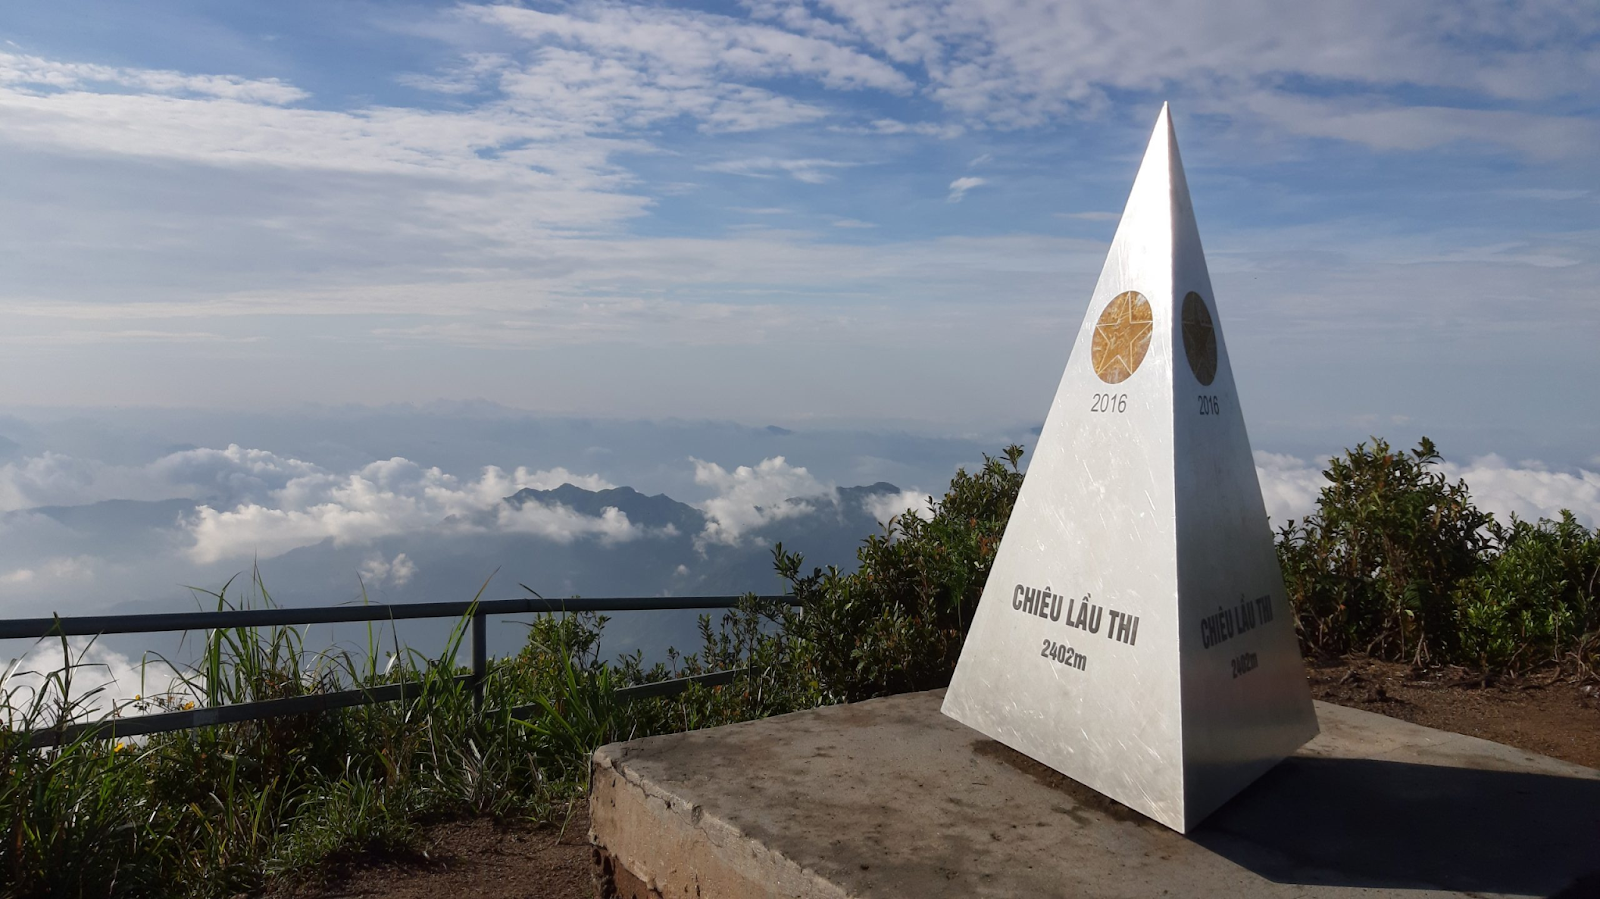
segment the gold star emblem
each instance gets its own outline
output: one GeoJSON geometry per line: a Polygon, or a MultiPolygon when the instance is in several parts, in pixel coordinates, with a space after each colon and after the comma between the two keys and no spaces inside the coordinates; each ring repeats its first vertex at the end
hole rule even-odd
{"type": "Polygon", "coordinates": [[[1146,298],[1133,290],[1118,295],[1106,306],[1095,326],[1092,342],[1092,365],[1097,375],[1105,382],[1115,384],[1124,381],[1136,371],[1147,353],[1153,332],[1153,318],[1151,308],[1146,298]]]}

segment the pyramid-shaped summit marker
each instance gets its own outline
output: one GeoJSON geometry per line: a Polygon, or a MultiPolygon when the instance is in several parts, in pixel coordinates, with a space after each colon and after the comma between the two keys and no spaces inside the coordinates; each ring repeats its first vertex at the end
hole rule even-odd
{"type": "Polygon", "coordinates": [[[1182,833],[1188,830],[1318,732],[1315,715],[1169,113],[1163,108],[1035,450],[944,702],[943,713],[1182,833]]]}

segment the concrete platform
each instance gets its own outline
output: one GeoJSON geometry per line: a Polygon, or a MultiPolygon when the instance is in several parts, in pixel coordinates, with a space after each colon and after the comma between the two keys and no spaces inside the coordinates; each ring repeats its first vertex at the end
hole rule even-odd
{"type": "Polygon", "coordinates": [[[828,708],[704,731],[612,744],[595,752],[591,834],[606,890],[625,899],[839,897],[1107,897],[1194,896],[1265,897],[1600,896],[1600,771],[1352,709],[1317,703],[1322,735],[1237,797],[1186,838],[1143,817],[940,715],[941,690],[828,708]]]}

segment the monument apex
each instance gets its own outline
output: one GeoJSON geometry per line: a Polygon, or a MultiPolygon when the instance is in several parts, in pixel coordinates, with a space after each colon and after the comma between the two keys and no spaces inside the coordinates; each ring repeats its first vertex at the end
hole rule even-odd
{"type": "Polygon", "coordinates": [[[943,706],[943,713],[1183,833],[1317,733],[1312,704],[1170,116],[1163,106],[1022,485],[943,706]]]}

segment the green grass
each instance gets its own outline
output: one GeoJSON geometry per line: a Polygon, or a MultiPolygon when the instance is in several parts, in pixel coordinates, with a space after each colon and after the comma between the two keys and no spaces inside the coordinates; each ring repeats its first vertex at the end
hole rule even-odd
{"type": "MultiPolygon", "coordinates": [[[[431,658],[393,643],[385,653],[371,630],[365,652],[305,649],[303,633],[291,627],[210,631],[197,663],[185,669],[170,691],[138,698],[124,714],[220,705],[405,683],[415,685],[416,696],[400,701],[114,741],[83,738],[57,748],[29,749],[24,731],[59,726],[90,718],[103,688],[78,689],[91,673],[86,650],[61,643],[69,664],[45,675],[43,687],[25,688],[13,671],[0,684],[0,754],[0,894],[7,897],[222,896],[253,890],[275,876],[313,876],[326,861],[368,850],[394,851],[415,848],[421,822],[440,817],[473,815],[563,821],[587,786],[587,758],[594,748],[610,740],[729,719],[705,713],[709,691],[694,689],[682,697],[624,702],[614,694],[619,686],[674,674],[662,665],[646,672],[635,659],[604,665],[597,654],[603,618],[549,614],[533,622],[525,648],[515,657],[490,660],[482,711],[454,663],[471,617],[458,621],[440,655],[431,658]],[[536,710],[528,720],[512,720],[510,709],[530,705],[536,710]]],[[[257,576],[240,599],[226,589],[210,595],[219,608],[262,607],[272,601],[257,576]]],[[[704,667],[693,656],[679,663],[704,667]]]]}
{"type": "MultiPolygon", "coordinates": [[[[862,544],[856,571],[804,569],[802,556],[776,547],[773,561],[804,610],[749,599],[716,622],[702,617],[700,649],[647,669],[638,654],[606,662],[599,649],[605,618],[580,615],[539,615],[517,655],[490,661],[481,711],[455,664],[470,618],[460,620],[436,658],[368,633],[363,651],[311,650],[293,627],[207,632],[199,659],[169,692],[140,698],[128,712],[211,706],[406,683],[415,690],[405,701],[198,729],[118,743],[89,739],[35,751],[22,732],[91,718],[108,697],[100,688],[84,690],[88,650],[60,643],[66,664],[29,689],[13,670],[0,677],[0,897],[233,896],[276,879],[315,876],[331,861],[360,852],[412,850],[429,819],[465,815],[562,821],[584,794],[592,750],[609,741],[724,724],[835,702],[940,686],[947,683],[1021,483],[1019,446],[959,473],[926,520],[907,514],[862,544]],[[744,669],[733,683],[655,699],[623,700],[616,689],[654,679],[744,669]],[[513,721],[510,709],[532,705],[532,717],[513,721]]],[[[1500,523],[1473,507],[1465,484],[1445,482],[1429,442],[1408,455],[1377,441],[1334,461],[1316,514],[1283,529],[1278,545],[1303,647],[1309,653],[1366,652],[1407,661],[1477,665],[1487,674],[1554,664],[1587,678],[1600,663],[1600,536],[1572,520],[1500,523]]],[[[272,604],[257,574],[238,592],[230,584],[206,597],[220,609],[272,604]]]]}

